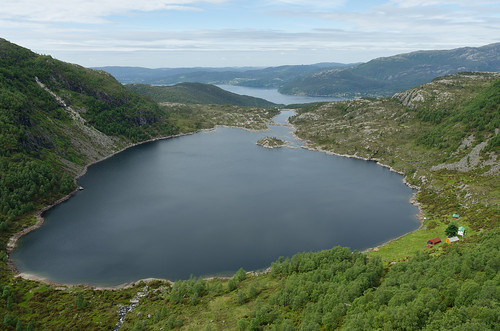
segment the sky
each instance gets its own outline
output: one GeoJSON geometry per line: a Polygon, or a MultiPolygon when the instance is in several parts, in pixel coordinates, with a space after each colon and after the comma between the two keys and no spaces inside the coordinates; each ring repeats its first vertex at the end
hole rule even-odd
{"type": "Polygon", "coordinates": [[[50,55],[55,58],[88,67],[113,66],[136,66],[152,68],[259,66],[299,65],[326,62],[355,63],[368,61],[375,58],[420,50],[449,49],[469,46],[476,47],[500,41],[500,0],[366,0],[356,1],[334,0],[55,0],[2,0],[0,11],[0,37],[40,54],[50,55]]]}

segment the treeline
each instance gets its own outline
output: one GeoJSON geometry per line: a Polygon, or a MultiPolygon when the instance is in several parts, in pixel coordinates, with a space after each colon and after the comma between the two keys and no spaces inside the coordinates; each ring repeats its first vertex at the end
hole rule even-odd
{"type": "Polygon", "coordinates": [[[28,160],[23,158],[17,162],[9,162],[6,157],[0,157],[0,231],[6,231],[11,221],[15,220],[17,217],[32,211],[35,207],[35,202],[38,201],[50,202],[50,198],[55,196],[59,193],[64,194],[71,192],[74,186],[73,179],[66,174],[62,173],[49,164],[36,159],[28,160]]]}
{"type": "MultiPolygon", "coordinates": [[[[336,329],[357,330],[421,330],[442,329],[465,330],[494,330],[500,323],[500,242],[495,231],[473,240],[463,240],[459,243],[442,245],[444,254],[436,257],[423,252],[417,253],[413,258],[384,267],[380,259],[342,247],[314,253],[301,253],[285,259],[281,258],[272,264],[269,274],[249,277],[242,268],[225,284],[220,280],[209,281],[192,277],[188,280],[175,282],[169,293],[149,296],[149,303],[143,306],[153,317],[146,320],[135,315],[127,326],[145,329],[176,329],[192,326],[190,318],[206,310],[211,317],[209,306],[218,305],[220,311],[229,311],[225,318],[233,321],[226,327],[241,330],[332,330],[336,329]]],[[[203,324],[197,323],[201,329],[203,324]]]]}
{"type": "MultiPolygon", "coordinates": [[[[218,297],[227,298],[232,302],[234,310],[248,311],[247,315],[234,322],[239,330],[258,330],[262,329],[291,330],[299,329],[306,330],[333,329],[342,325],[342,320],[355,299],[363,295],[367,290],[379,285],[383,272],[383,266],[380,258],[369,258],[365,254],[342,247],[335,248],[315,253],[299,253],[290,258],[281,258],[272,264],[270,273],[262,276],[248,275],[243,269],[239,269],[225,284],[220,280],[209,281],[193,277],[188,280],[175,282],[167,296],[150,297],[151,303],[157,308],[153,319],[142,324],[144,327],[174,329],[185,326],[190,322],[185,319],[191,309],[198,311],[218,297]]],[[[138,320],[137,325],[141,324],[138,320]]]]}
{"type": "Polygon", "coordinates": [[[38,69],[33,72],[40,80],[58,95],[62,96],[68,106],[84,109],[81,115],[94,127],[105,134],[115,136],[122,136],[136,142],[147,139],[157,134],[169,135],[177,132],[176,128],[168,122],[168,116],[156,103],[146,99],[135,93],[128,90],[108,74],[102,71],[96,71],[58,61],[48,57],[40,56],[34,60],[33,66],[38,69]]]}
{"type": "MultiPolygon", "coordinates": [[[[269,302],[272,306],[282,309],[289,310],[293,312],[288,321],[282,320],[276,322],[286,325],[298,325],[302,330],[329,329],[334,329],[340,326],[344,315],[354,300],[362,295],[368,289],[378,285],[383,272],[382,261],[378,258],[370,258],[356,251],[351,252],[349,248],[341,247],[336,247],[330,250],[313,253],[305,253],[294,255],[291,259],[279,260],[271,265],[271,276],[280,279],[278,290],[271,296],[269,302]]],[[[251,328],[256,326],[256,321],[250,318],[249,323],[251,328]]]]}
{"type": "Polygon", "coordinates": [[[464,330],[494,330],[500,325],[500,243],[497,234],[491,234],[478,245],[471,246],[461,245],[448,245],[448,253],[438,258],[432,257],[425,253],[416,254],[410,261],[398,263],[390,268],[379,287],[369,289],[359,298],[355,300],[346,315],[343,325],[344,329],[366,330],[370,329],[429,330],[443,329],[464,330]]]}

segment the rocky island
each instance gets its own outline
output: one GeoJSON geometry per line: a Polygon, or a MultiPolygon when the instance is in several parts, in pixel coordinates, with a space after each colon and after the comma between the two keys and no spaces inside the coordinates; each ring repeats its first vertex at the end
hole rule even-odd
{"type": "Polygon", "coordinates": [[[282,140],[275,137],[263,137],[265,138],[259,139],[256,144],[266,148],[277,148],[282,147],[287,145],[287,142],[282,140]]]}

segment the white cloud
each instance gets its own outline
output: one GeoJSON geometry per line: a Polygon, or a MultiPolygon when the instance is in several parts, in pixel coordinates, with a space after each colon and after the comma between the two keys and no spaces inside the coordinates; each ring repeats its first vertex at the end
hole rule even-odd
{"type": "Polygon", "coordinates": [[[204,58],[203,54],[215,61],[224,57],[233,61],[241,61],[241,65],[254,65],[243,61],[265,61],[279,54],[295,58],[287,63],[308,63],[328,61],[351,62],[366,61],[376,56],[385,56],[422,49],[440,49],[483,45],[499,41],[500,21],[500,8],[495,1],[483,0],[442,0],[388,0],[378,5],[356,3],[356,7],[351,7],[351,3],[343,0],[260,0],[245,3],[241,0],[52,0],[45,3],[32,0],[2,0],[0,11],[0,26],[5,38],[42,54],[65,55],[61,59],[86,65],[85,58],[92,59],[92,65],[111,65],[127,59],[129,65],[143,65],[155,57],[158,64],[166,53],[175,57],[186,66],[194,65],[182,54],[190,54],[191,58],[204,58]],[[166,15],[167,10],[184,11],[166,15]],[[253,56],[242,56],[246,52],[253,56]]]}
{"type": "Polygon", "coordinates": [[[181,10],[185,11],[200,10],[199,5],[208,3],[219,4],[228,0],[125,0],[52,0],[47,2],[36,0],[3,0],[0,12],[0,18],[22,20],[34,22],[65,22],[89,24],[105,23],[108,16],[113,15],[125,15],[133,11],[146,12],[168,10],[181,10]]]}
{"type": "Polygon", "coordinates": [[[275,1],[270,1],[270,4],[285,5],[289,5],[304,6],[311,7],[326,8],[339,7],[343,5],[348,1],[346,0],[273,0],[275,1]]]}
{"type": "Polygon", "coordinates": [[[498,0],[476,0],[470,1],[472,0],[391,0],[390,3],[395,4],[401,7],[405,8],[427,6],[453,6],[473,8],[477,8],[478,6],[491,5],[496,6],[500,6],[498,0]]]}
{"type": "MultiPolygon", "coordinates": [[[[329,21],[346,31],[371,32],[377,32],[382,38],[385,33],[397,39],[403,39],[407,36],[420,36],[422,42],[441,42],[462,40],[460,41],[469,43],[473,40],[475,44],[481,43],[485,40],[489,40],[500,31],[500,21],[498,17],[500,13],[500,7],[484,7],[467,8],[432,7],[421,5],[425,3],[439,3],[433,0],[423,1],[416,0],[410,1],[394,0],[392,2],[355,12],[339,11],[309,11],[305,10],[281,12],[285,15],[329,21]],[[404,3],[405,6],[395,6],[396,1],[404,3]],[[474,40],[477,35],[484,37],[474,40]],[[405,4],[412,4],[416,7],[410,7],[405,4]]],[[[451,3],[451,1],[441,1],[441,3],[451,3]]],[[[492,1],[481,1],[485,3],[492,1]]]]}

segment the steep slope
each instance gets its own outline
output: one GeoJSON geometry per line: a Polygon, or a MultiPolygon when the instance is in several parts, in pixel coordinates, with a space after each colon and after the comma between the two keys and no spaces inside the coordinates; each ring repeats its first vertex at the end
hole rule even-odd
{"type": "Polygon", "coordinates": [[[173,86],[159,86],[141,85],[137,84],[127,85],[128,89],[152,99],[157,102],[168,102],[192,104],[217,104],[221,105],[225,104],[254,107],[273,107],[277,105],[264,99],[241,95],[226,91],[213,85],[198,83],[181,83],[173,86]]]}
{"type": "Polygon", "coordinates": [[[289,82],[280,88],[280,92],[286,94],[300,94],[316,96],[389,96],[395,93],[429,82],[436,77],[463,71],[486,71],[495,72],[500,71],[500,42],[476,48],[469,47],[440,51],[421,51],[376,59],[350,68],[333,70],[327,70],[309,75],[303,76],[289,82]]]}
{"type": "Polygon", "coordinates": [[[86,164],[93,162],[111,154],[134,142],[145,140],[160,135],[169,135],[177,132],[176,128],[169,124],[166,113],[157,104],[129,91],[108,74],[55,60],[48,56],[40,56],[28,50],[0,39],[0,221],[2,230],[8,229],[11,221],[35,208],[40,203],[48,203],[61,194],[71,191],[74,185],[71,176],[80,172],[86,164]]]}

